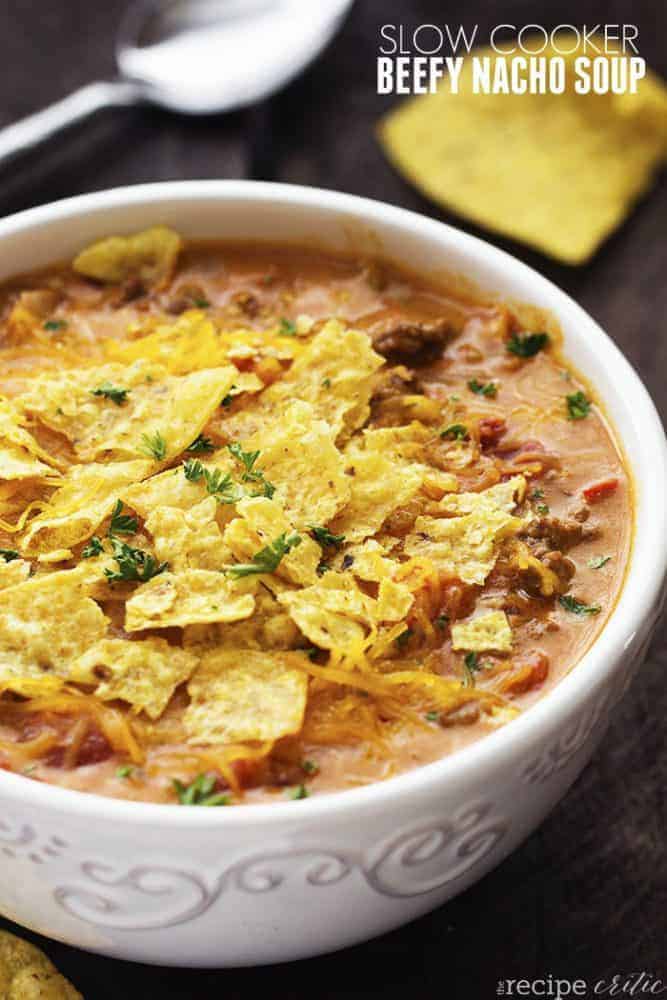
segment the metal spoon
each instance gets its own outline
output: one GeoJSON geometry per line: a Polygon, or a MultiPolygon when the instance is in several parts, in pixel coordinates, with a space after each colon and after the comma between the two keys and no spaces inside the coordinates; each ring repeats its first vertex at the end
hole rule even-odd
{"type": "Polygon", "coordinates": [[[94,82],[49,107],[0,130],[0,167],[68,127],[106,108],[127,106],[147,102],[188,114],[207,114],[241,108],[267,97],[296,77],[321,51],[335,33],[353,0],[203,0],[139,0],[129,11],[120,28],[115,51],[120,76],[118,80],[94,82]]]}

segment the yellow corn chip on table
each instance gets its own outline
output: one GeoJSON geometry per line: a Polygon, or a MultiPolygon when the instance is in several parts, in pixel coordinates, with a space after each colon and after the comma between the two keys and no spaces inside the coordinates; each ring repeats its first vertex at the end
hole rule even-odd
{"type": "MultiPolygon", "coordinates": [[[[496,94],[472,93],[472,59],[466,56],[457,93],[451,93],[446,80],[436,93],[411,99],[386,116],[379,125],[379,138],[388,157],[407,178],[434,201],[486,228],[523,242],[569,264],[584,264],[624,218],[635,202],[649,187],[667,152],[667,88],[659,78],[649,73],[639,82],[637,94],[580,94],[575,92],[574,60],[580,52],[565,57],[567,85],[563,94],[496,94]]],[[[472,56],[498,58],[491,48],[472,52],[472,56]]],[[[556,53],[549,49],[543,54],[551,59],[556,53]]]]}

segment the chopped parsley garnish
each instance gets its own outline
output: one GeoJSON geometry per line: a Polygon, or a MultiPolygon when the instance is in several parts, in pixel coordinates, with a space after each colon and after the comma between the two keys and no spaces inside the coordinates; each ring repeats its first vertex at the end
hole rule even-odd
{"type": "Polygon", "coordinates": [[[184,473],[187,480],[193,482],[197,482],[203,478],[206,470],[199,459],[189,459],[184,462],[183,467],[184,473]]]}
{"type": "Polygon", "coordinates": [[[324,388],[330,388],[332,383],[331,384],[331,379],[328,377],[323,378],[321,384],[324,388]]]}
{"type": "Polygon", "coordinates": [[[440,432],[440,437],[444,439],[453,440],[466,440],[468,437],[468,431],[466,426],[460,423],[456,423],[448,426],[440,432]]]}
{"type": "Polygon", "coordinates": [[[120,779],[130,778],[133,774],[134,769],[132,765],[127,764],[119,766],[116,770],[116,777],[120,779]]]}
{"type": "Polygon", "coordinates": [[[425,714],[425,719],[430,722],[438,722],[440,719],[440,713],[437,711],[430,711],[425,714]]]}
{"type": "MultiPolygon", "coordinates": [[[[543,489],[535,488],[529,496],[529,499],[534,501],[539,500],[543,500],[545,495],[543,489]]],[[[544,516],[548,514],[550,510],[549,506],[544,503],[538,503],[535,508],[536,512],[542,516],[544,516]]]]}
{"type": "Polygon", "coordinates": [[[449,623],[449,616],[445,614],[441,614],[436,617],[435,622],[436,626],[443,631],[449,623]]]}
{"type": "Polygon", "coordinates": [[[254,482],[261,484],[262,490],[257,494],[253,494],[253,496],[264,496],[271,499],[275,493],[275,489],[274,485],[267,481],[262,470],[256,468],[256,462],[260,455],[260,451],[248,452],[243,451],[242,447],[237,441],[226,446],[230,452],[244,467],[244,471],[241,477],[242,482],[254,482]]]}
{"type": "Polygon", "coordinates": [[[481,383],[475,378],[468,381],[467,386],[473,393],[487,397],[495,397],[497,394],[497,386],[494,382],[481,383]]]}
{"type": "Polygon", "coordinates": [[[295,323],[284,317],[280,319],[279,333],[288,336],[295,336],[297,332],[297,328],[295,323]]]}
{"type": "Polygon", "coordinates": [[[56,331],[64,329],[67,327],[67,322],[63,320],[54,319],[50,319],[43,323],[43,328],[48,331],[56,331]]]}
{"type": "Polygon", "coordinates": [[[544,332],[538,332],[536,333],[512,333],[506,345],[509,352],[521,357],[526,358],[533,357],[548,345],[550,339],[548,334],[544,332]]]}
{"type": "Polygon", "coordinates": [[[588,567],[595,570],[599,569],[603,567],[611,560],[611,556],[595,556],[588,560],[588,567]]]}
{"type": "Polygon", "coordinates": [[[186,450],[191,453],[209,453],[215,451],[215,446],[210,438],[202,434],[200,434],[191,444],[186,450]]]}
{"type": "Polygon", "coordinates": [[[188,459],[183,465],[183,469],[186,479],[192,482],[199,482],[201,478],[205,480],[207,492],[222,504],[234,504],[244,497],[243,489],[233,481],[231,474],[218,468],[208,469],[197,459],[188,459]]]}
{"type": "Polygon", "coordinates": [[[311,534],[315,541],[322,547],[333,547],[337,549],[345,542],[346,538],[345,534],[337,535],[333,534],[325,527],[311,524],[308,527],[311,534]]]}
{"type": "Polygon", "coordinates": [[[464,658],[464,679],[463,684],[468,687],[475,686],[475,674],[484,668],[480,661],[477,652],[467,652],[464,658]]]}
{"type": "Polygon", "coordinates": [[[187,806],[201,806],[205,807],[224,806],[229,805],[229,796],[218,792],[214,792],[215,785],[217,780],[215,776],[202,773],[197,776],[190,784],[186,785],[178,779],[173,779],[172,783],[178,798],[179,804],[187,806]]]}
{"type": "Polygon", "coordinates": [[[581,390],[566,396],[566,402],[568,419],[573,420],[578,420],[583,419],[589,414],[591,406],[591,402],[581,390]]]}
{"type": "Polygon", "coordinates": [[[103,544],[100,538],[94,535],[91,538],[89,542],[83,549],[81,554],[82,558],[86,559],[101,555],[104,551],[103,544]]]}
{"type": "Polygon", "coordinates": [[[205,479],[207,492],[214,497],[220,504],[232,504],[237,502],[242,499],[244,494],[242,488],[234,482],[230,473],[217,468],[211,470],[203,468],[203,475],[205,479]]]}
{"type": "Polygon", "coordinates": [[[288,797],[293,800],[299,800],[307,798],[309,796],[309,792],[304,784],[300,784],[295,788],[288,791],[288,797]]]}
{"type": "Polygon", "coordinates": [[[220,405],[225,408],[229,407],[233,403],[234,395],[231,390],[238,388],[235,384],[230,387],[230,392],[223,398],[220,405]]]}
{"type": "Polygon", "coordinates": [[[405,647],[409,640],[414,634],[414,630],[408,627],[401,633],[396,637],[395,642],[398,647],[401,648],[405,647]]]}
{"type": "Polygon", "coordinates": [[[564,609],[571,613],[583,616],[590,616],[597,615],[601,610],[600,605],[586,605],[571,595],[559,596],[559,602],[564,609]]]}
{"type": "Polygon", "coordinates": [[[19,552],[15,550],[0,548],[0,555],[6,563],[19,559],[19,552]]]}
{"type": "Polygon", "coordinates": [[[321,577],[326,573],[330,571],[331,567],[328,563],[324,561],[320,561],[316,567],[316,571],[317,575],[321,577]]]}
{"type": "Polygon", "coordinates": [[[166,441],[159,431],[156,431],[152,434],[143,433],[141,437],[141,443],[140,450],[145,454],[153,458],[157,461],[161,461],[165,458],[167,449],[166,441]]]}
{"type": "Polygon", "coordinates": [[[193,300],[193,304],[196,308],[205,309],[209,308],[211,304],[208,300],[202,297],[195,297],[193,300]]]}
{"type": "Polygon", "coordinates": [[[115,386],[110,381],[104,381],[97,387],[91,391],[92,396],[101,397],[112,401],[119,406],[126,402],[130,390],[115,386]]]}
{"type": "Polygon", "coordinates": [[[285,555],[301,544],[301,536],[294,532],[290,534],[283,533],[253,556],[250,563],[239,563],[231,567],[227,571],[232,578],[237,579],[255,574],[274,573],[285,555]]]}
{"type": "Polygon", "coordinates": [[[123,503],[119,498],[115,505],[111,517],[108,533],[109,537],[116,535],[131,535],[136,534],[138,527],[138,522],[136,518],[130,515],[123,514],[123,503]]]}
{"type": "Polygon", "coordinates": [[[168,569],[168,562],[158,563],[154,556],[140,549],[134,548],[112,537],[111,542],[113,549],[113,557],[119,568],[115,571],[108,568],[104,570],[107,581],[112,584],[116,582],[146,582],[168,569]]]}
{"type": "Polygon", "coordinates": [[[320,772],[319,766],[316,762],[309,759],[301,761],[301,767],[304,773],[308,775],[313,776],[320,772]]]}

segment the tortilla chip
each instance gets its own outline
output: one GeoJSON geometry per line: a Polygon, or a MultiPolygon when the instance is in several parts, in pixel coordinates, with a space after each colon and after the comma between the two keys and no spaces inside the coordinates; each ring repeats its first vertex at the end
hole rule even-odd
{"type": "MultiPolygon", "coordinates": [[[[564,57],[568,84],[564,94],[473,94],[471,56],[466,57],[456,93],[451,93],[446,80],[436,94],[414,98],[387,115],[380,126],[379,137],[389,158],[418,188],[440,204],[493,231],[515,238],[570,264],[583,264],[623,219],[633,204],[645,192],[665,155],[667,140],[667,91],[659,78],[649,75],[640,82],[637,95],[575,94],[573,61],[583,53],[579,50],[564,57]]],[[[473,50],[472,55],[491,59],[492,69],[498,56],[490,49],[473,50]]],[[[547,48],[541,55],[552,58],[555,50],[547,48]]]]}
{"type": "Polygon", "coordinates": [[[32,944],[4,931],[0,931],[0,996],[5,1000],[83,1000],[82,995],[59,973],[45,954],[32,944]]]}
{"type": "Polygon", "coordinates": [[[10,401],[0,396],[0,480],[10,481],[31,478],[42,478],[55,475],[54,470],[36,457],[43,453],[34,437],[21,424],[21,415],[10,401]]]}
{"type": "Polygon", "coordinates": [[[181,627],[192,624],[212,622],[228,622],[249,617],[254,611],[254,597],[248,592],[252,585],[246,581],[234,582],[221,573],[207,570],[192,569],[177,573],[164,572],[138,587],[126,603],[125,629],[128,633],[151,628],[181,627]]]}
{"type": "Polygon", "coordinates": [[[184,724],[191,743],[200,744],[245,741],[271,741],[298,732],[302,725],[307,696],[308,678],[305,672],[292,666],[293,659],[281,653],[268,653],[250,649],[216,649],[206,654],[187,687],[192,701],[184,716],[184,724]]]}
{"type": "Polygon", "coordinates": [[[220,570],[232,560],[232,552],[225,543],[216,519],[218,505],[214,497],[208,497],[188,510],[175,507],[159,506],[150,513],[145,522],[145,527],[153,537],[153,547],[159,561],[168,563],[172,571],[177,572],[189,569],[220,570]]]}
{"type": "Polygon", "coordinates": [[[527,486],[526,479],[521,474],[481,491],[447,495],[439,502],[438,509],[449,515],[457,514],[462,515],[494,508],[498,508],[508,513],[513,511],[517,503],[523,500],[527,486]]]}
{"type": "Polygon", "coordinates": [[[413,597],[407,587],[384,579],[380,585],[377,601],[362,592],[349,574],[332,571],[324,574],[317,584],[297,591],[286,591],[278,595],[278,600],[285,606],[303,634],[316,646],[343,654],[362,642],[372,629],[383,621],[398,622],[405,617],[413,601],[413,597]]]}
{"type": "Polygon", "coordinates": [[[72,264],[73,270],[82,275],[107,283],[116,284],[135,277],[148,284],[164,283],[172,275],[182,246],[180,235],[165,226],[156,226],[130,236],[105,238],[89,246],[79,253],[72,264]]]}
{"type": "Polygon", "coordinates": [[[0,555],[0,591],[23,582],[29,578],[31,569],[30,563],[22,559],[14,559],[7,561],[0,555]]]}
{"type": "Polygon", "coordinates": [[[505,613],[501,611],[492,611],[479,616],[468,622],[456,623],[451,626],[452,648],[456,650],[463,650],[481,652],[490,650],[502,652],[510,651],[512,644],[512,631],[505,613]]]}
{"type": "Polygon", "coordinates": [[[374,618],[376,622],[398,622],[406,618],[414,601],[414,596],[406,585],[386,578],[381,580],[374,609],[374,618]]]}
{"type": "Polygon", "coordinates": [[[68,679],[73,662],[92,645],[105,635],[109,621],[97,604],[88,595],[84,575],[77,570],[69,570],[36,577],[4,590],[0,591],[0,683],[9,678],[18,677],[42,678],[51,674],[68,679]]]}
{"type": "Polygon", "coordinates": [[[37,416],[43,423],[66,436],[81,459],[92,462],[101,455],[117,459],[148,457],[157,462],[168,461],[185,450],[200,433],[234,382],[237,372],[233,366],[214,368],[182,376],[167,375],[161,366],[149,366],[139,361],[131,366],[112,364],[96,368],[44,373],[32,381],[29,390],[18,400],[25,410],[37,416]],[[129,391],[121,402],[93,393],[107,385],[129,391]],[[165,447],[151,454],[150,443],[159,437],[165,447]]]}
{"type": "Polygon", "coordinates": [[[405,552],[409,555],[429,558],[443,575],[459,579],[466,583],[482,585],[495,565],[502,540],[518,532],[523,526],[523,521],[497,507],[459,517],[446,518],[417,517],[413,531],[405,540],[405,552]]]}
{"type": "Polygon", "coordinates": [[[43,510],[30,522],[21,542],[21,550],[28,554],[56,553],[60,549],[68,549],[88,539],[111,513],[120,494],[127,485],[143,479],[151,470],[154,464],[146,459],[124,462],[101,464],[75,465],[71,467],[43,510]]]}
{"type": "Polygon", "coordinates": [[[241,649],[255,649],[267,651],[288,650],[295,646],[299,637],[298,629],[289,614],[270,591],[263,587],[259,587],[255,595],[255,608],[251,617],[235,622],[188,626],[184,630],[183,637],[184,647],[201,655],[210,648],[219,646],[236,650],[241,649]]]}
{"type": "Polygon", "coordinates": [[[95,695],[102,700],[119,699],[130,703],[135,712],[145,711],[150,718],[156,719],[162,714],[178,685],[189,678],[198,662],[194,655],[157,637],[147,637],[140,641],[133,641],[117,638],[103,639],[85,652],[72,666],[71,679],[79,683],[96,685],[95,695]]]}
{"type": "Polygon", "coordinates": [[[343,457],[336,447],[334,430],[327,422],[316,418],[313,406],[303,402],[293,402],[286,410],[280,421],[271,422],[242,445],[248,451],[260,450],[257,466],[262,469],[267,480],[275,486],[275,499],[282,504],[287,515],[295,526],[301,528],[309,524],[326,525],[350,498],[349,478],[345,476],[343,457]]]}
{"type": "Polygon", "coordinates": [[[351,497],[349,502],[331,524],[331,531],[336,534],[343,534],[349,542],[359,542],[376,533],[391,513],[411,499],[419,490],[423,481],[423,470],[416,464],[396,462],[393,457],[374,450],[361,450],[355,447],[346,451],[346,464],[350,479],[351,497]]]}
{"type": "MultiPolygon", "coordinates": [[[[240,516],[230,522],[224,532],[224,541],[239,562],[247,563],[262,549],[284,534],[289,535],[294,531],[294,526],[277,500],[261,497],[242,499],[235,507],[240,516]]],[[[321,559],[321,548],[309,535],[302,534],[300,543],[283,557],[275,572],[278,576],[294,584],[307,585],[317,580],[317,569],[321,559]]]]}
{"type": "Polygon", "coordinates": [[[260,395],[255,403],[224,422],[224,429],[231,439],[243,440],[265,426],[267,421],[281,419],[286,407],[295,400],[305,401],[313,407],[316,418],[326,420],[337,439],[343,431],[348,435],[367,420],[370,413],[369,402],[373,385],[373,375],[384,363],[384,359],[374,351],[368,334],[345,327],[337,320],[330,320],[307,344],[287,372],[260,395]]]}

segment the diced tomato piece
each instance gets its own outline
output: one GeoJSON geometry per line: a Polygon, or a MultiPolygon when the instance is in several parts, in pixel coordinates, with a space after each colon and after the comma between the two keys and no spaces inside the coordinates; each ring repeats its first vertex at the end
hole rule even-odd
{"type": "Polygon", "coordinates": [[[596,503],[613,495],[618,488],[619,482],[617,478],[610,478],[583,489],[583,495],[585,499],[589,504],[596,503]]]}

